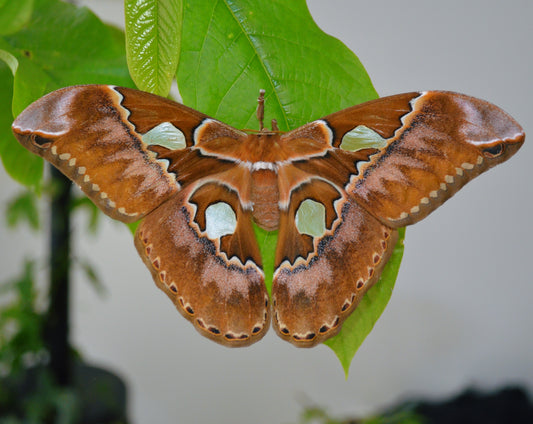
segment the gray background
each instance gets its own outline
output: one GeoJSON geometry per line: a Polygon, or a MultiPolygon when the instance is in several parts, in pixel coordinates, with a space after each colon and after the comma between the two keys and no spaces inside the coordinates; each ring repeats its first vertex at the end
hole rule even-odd
{"type": "MultiPolygon", "coordinates": [[[[304,398],[316,402],[336,414],[364,415],[411,395],[435,398],[451,395],[470,385],[490,390],[508,383],[522,383],[533,391],[533,279],[531,275],[532,203],[531,173],[532,145],[530,139],[514,159],[474,181],[427,219],[407,231],[405,257],[391,302],[353,361],[348,381],[333,353],[325,346],[302,351],[280,340],[273,332],[251,348],[231,350],[202,338],[176,310],[163,293],[157,290],[134,248],[131,237],[125,227],[106,218],[97,236],[85,236],[86,217],[76,219],[76,255],[89,258],[97,267],[108,291],[103,301],[79,274],[75,274],[72,299],[73,341],[89,362],[114,368],[129,384],[129,410],[134,423],[281,423],[296,422],[304,398]]],[[[368,1],[312,0],[308,3],[315,20],[327,32],[343,40],[361,59],[381,96],[420,89],[448,89],[484,98],[509,111],[533,135],[532,82],[533,1],[529,0],[496,1],[450,0],[441,2],[406,0],[368,1]]],[[[19,270],[21,256],[44,253],[45,241],[28,232],[12,232],[1,226],[0,282],[19,270]]],[[[122,22],[122,1],[85,0],[106,21],[122,22]]],[[[0,205],[21,189],[0,170],[0,205]]]]}

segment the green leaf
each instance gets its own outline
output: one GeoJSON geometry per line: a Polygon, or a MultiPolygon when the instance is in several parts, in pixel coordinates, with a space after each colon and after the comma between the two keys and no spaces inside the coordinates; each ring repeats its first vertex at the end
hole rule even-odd
{"type": "Polygon", "coordinates": [[[167,96],[178,65],[180,48],[182,12],[183,7],[182,0],[125,0],[126,32],[126,45],[128,65],[134,81],[139,88],[163,96],[167,96]]]}
{"type": "Polygon", "coordinates": [[[10,34],[15,32],[22,28],[30,19],[33,10],[34,0],[4,0],[0,2],[0,35],[10,34]]]}
{"type": "Polygon", "coordinates": [[[308,406],[302,411],[299,422],[301,424],[306,424],[310,423],[315,424],[342,424],[346,422],[346,420],[336,419],[329,415],[327,411],[321,407],[317,406],[308,406]]]}
{"type": "Polygon", "coordinates": [[[37,199],[35,193],[32,191],[27,190],[10,201],[7,206],[6,211],[6,220],[9,227],[14,227],[18,225],[22,222],[27,222],[32,230],[39,230],[40,226],[39,214],[37,206],[37,199]]]}
{"type": "MultiPolygon", "coordinates": [[[[33,101],[50,91],[69,85],[97,83],[106,83],[132,87],[133,83],[128,74],[123,40],[117,36],[117,30],[103,23],[91,12],[85,8],[81,8],[56,0],[35,0],[34,11],[28,23],[18,32],[0,37],[0,58],[9,64],[14,74],[12,94],[4,98],[13,98],[12,108],[15,116],[33,101]]],[[[39,158],[27,152],[15,141],[14,137],[7,137],[0,127],[0,153],[6,170],[14,179],[30,186],[37,186],[42,177],[42,164],[39,158]]],[[[7,93],[3,80],[0,85],[3,91],[7,93]]]]}
{"type": "Polygon", "coordinates": [[[53,399],[57,413],[57,424],[67,424],[79,422],[81,421],[81,397],[77,391],[70,389],[60,389],[55,392],[53,399]]]}
{"type": "Polygon", "coordinates": [[[276,119],[281,130],[285,131],[349,106],[376,98],[376,93],[366,72],[358,59],[343,43],[321,31],[312,18],[304,0],[283,1],[225,0],[213,2],[200,2],[185,0],[181,55],[178,71],[178,88],[185,104],[236,127],[258,129],[258,124],[255,115],[257,105],[256,98],[260,89],[266,89],[265,118],[276,119]]]}
{"type": "Polygon", "coordinates": [[[126,225],[131,233],[134,235],[137,229],[141,222],[142,221],[137,221],[135,222],[126,224],[126,225]]]}
{"type": "Polygon", "coordinates": [[[92,233],[96,232],[98,226],[100,215],[100,211],[94,203],[87,197],[84,195],[82,196],[76,197],[72,200],[71,205],[71,210],[73,211],[81,209],[85,210],[89,215],[89,219],[87,227],[88,231],[92,233]]]}
{"type": "Polygon", "coordinates": [[[14,76],[18,67],[18,62],[16,58],[8,52],[4,50],[0,50],[0,60],[2,60],[10,69],[14,76]]]}
{"type": "Polygon", "coordinates": [[[3,298],[2,307],[0,311],[0,368],[9,370],[13,373],[19,371],[24,365],[25,354],[40,352],[43,348],[42,331],[43,317],[36,305],[37,293],[35,287],[35,265],[33,261],[25,261],[24,269],[20,276],[10,281],[0,283],[0,294],[9,295],[8,304],[3,298]]]}
{"type": "Polygon", "coordinates": [[[51,81],[47,91],[69,85],[84,83],[110,83],[133,86],[127,70],[124,51],[124,44],[116,36],[116,30],[103,23],[87,8],[81,8],[56,0],[36,0],[35,9],[30,22],[20,32],[3,38],[11,48],[10,52],[18,58],[26,57],[50,77],[51,81]]]}
{"type": "Polygon", "coordinates": [[[404,249],[403,241],[405,234],[405,228],[399,230],[399,237],[391,257],[388,262],[383,271],[380,280],[369,290],[353,313],[348,318],[343,324],[341,332],[337,335],[325,342],[335,353],[339,359],[344,369],[347,378],[349,369],[352,360],[359,347],[372,329],[385,308],[391,296],[399,269],[404,249]]]}
{"type": "Polygon", "coordinates": [[[78,265],[93,288],[95,289],[96,293],[102,297],[106,294],[106,290],[94,266],[86,260],[77,258],[76,257],[75,261],[77,265],[78,265]]]}
{"type": "Polygon", "coordinates": [[[41,158],[31,153],[19,144],[16,140],[11,130],[11,126],[13,118],[11,107],[11,100],[13,96],[13,77],[10,69],[0,59],[0,98],[7,100],[0,102],[0,156],[3,165],[7,173],[15,180],[26,186],[33,188],[34,190],[38,188],[43,170],[43,162],[41,158]]]}
{"type": "Polygon", "coordinates": [[[14,73],[12,112],[13,117],[18,116],[25,108],[35,100],[47,93],[47,88],[52,82],[52,78],[39,66],[26,57],[16,58],[17,67],[14,73]]]}

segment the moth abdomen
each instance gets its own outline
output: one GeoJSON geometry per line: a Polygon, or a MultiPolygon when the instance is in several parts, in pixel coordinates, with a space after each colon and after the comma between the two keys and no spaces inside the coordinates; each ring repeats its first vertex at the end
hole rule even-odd
{"type": "Polygon", "coordinates": [[[259,169],[251,172],[251,192],[250,197],[252,202],[253,208],[252,212],[255,223],[260,227],[267,231],[274,231],[278,229],[280,216],[279,205],[279,191],[277,174],[272,169],[259,169]]]}

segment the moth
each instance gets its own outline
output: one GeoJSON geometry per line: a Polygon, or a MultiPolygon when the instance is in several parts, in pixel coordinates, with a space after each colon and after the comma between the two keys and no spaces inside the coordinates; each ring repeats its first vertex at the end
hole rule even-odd
{"type": "Polygon", "coordinates": [[[135,246],[157,284],[201,334],[226,346],[246,346],[263,338],[271,322],[280,337],[300,347],[311,347],[335,335],[369,289],[375,284],[395,245],[398,229],[424,218],[476,176],[511,157],[523,145],[525,134],[517,122],[502,110],[488,102],[457,93],[433,91],[407,93],[379,99],[345,109],[285,133],[264,128],[255,132],[238,130],[183,105],[148,93],[114,86],[90,85],[64,88],[51,93],[30,105],[13,123],[14,134],[23,146],[46,159],[75,182],[106,215],[126,223],[141,220],[135,235],[135,246]],[[253,222],[267,231],[279,229],[271,300],[265,286],[261,255],[254,235],[253,222]]]}

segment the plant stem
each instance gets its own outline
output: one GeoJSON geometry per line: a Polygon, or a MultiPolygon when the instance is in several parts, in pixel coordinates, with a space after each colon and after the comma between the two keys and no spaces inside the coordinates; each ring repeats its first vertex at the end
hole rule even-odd
{"type": "Polygon", "coordinates": [[[64,386],[72,384],[71,371],[71,360],[69,340],[69,288],[70,254],[70,218],[71,182],[62,174],[56,168],[52,167],[51,177],[53,190],[51,204],[50,261],[50,274],[49,303],[44,335],[47,348],[50,354],[50,362],[49,366],[57,384],[64,386]]]}

